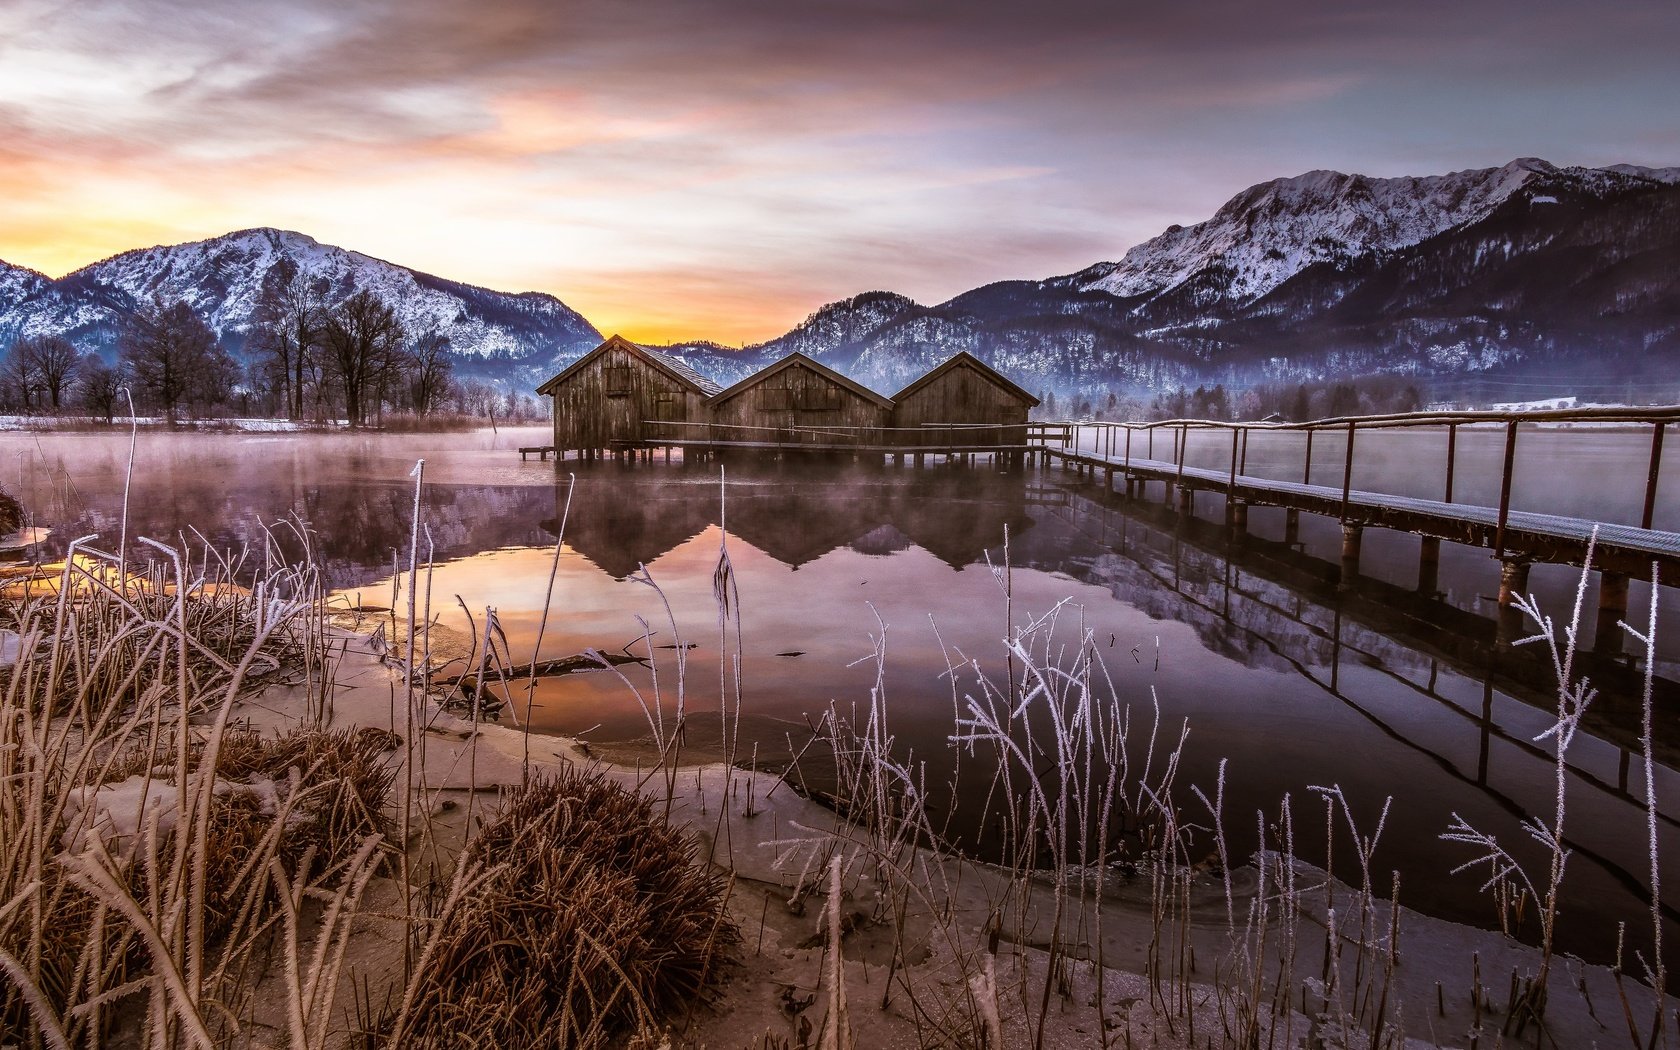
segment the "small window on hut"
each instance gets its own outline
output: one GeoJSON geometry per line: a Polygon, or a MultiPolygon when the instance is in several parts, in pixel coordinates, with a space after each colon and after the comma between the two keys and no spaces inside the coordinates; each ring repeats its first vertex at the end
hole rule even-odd
{"type": "Polygon", "coordinates": [[[662,393],[656,396],[654,407],[654,420],[659,421],[675,421],[679,419],[681,402],[678,395],[670,393],[662,393]]]}
{"type": "Polygon", "coordinates": [[[631,392],[631,369],[627,366],[609,366],[604,368],[605,392],[608,397],[621,397],[628,396],[631,392]]]}
{"type": "Polygon", "coordinates": [[[790,410],[794,407],[792,391],[784,387],[764,387],[761,391],[761,407],[768,411],[779,411],[790,410]]]}
{"type": "Polygon", "coordinates": [[[798,406],[801,411],[838,411],[841,406],[839,389],[828,386],[811,386],[802,391],[798,406]]]}

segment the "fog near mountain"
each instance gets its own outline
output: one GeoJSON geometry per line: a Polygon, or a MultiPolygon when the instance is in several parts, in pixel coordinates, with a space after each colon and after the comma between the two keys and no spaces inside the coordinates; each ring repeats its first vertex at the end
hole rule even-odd
{"type": "MultiPolygon", "coordinates": [[[[929,306],[890,291],[869,291],[821,307],[783,336],[741,349],[698,341],[663,347],[726,385],[797,350],[888,394],[958,351],[970,351],[1037,392],[1110,392],[1143,397],[1182,386],[1321,381],[1388,373],[1443,392],[1520,383],[1560,394],[1673,383],[1680,366],[1680,168],[1561,168],[1533,158],[1495,167],[1424,177],[1376,178],[1320,170],[1263,183],[1236,194],[1203,223],[1168,229],[1113,260],[1056,278],[998,282],[929,306]]],[[[153,295],[187,300],[237,354],[264,286],[285,260],[301,267],[335,300],[368,288],[393,305],[410,332],[441,331],[450,338],[459,374],[490,378],[509,388],[529,388],[595,346],[602,334],[561,300],[541,292],[504,293],[446,280],[285,231],[258,228],[190,244],[126,252],[56,280],[0,263],[0,347],[21,336],[57,332],[108,354],[134,305],[153,295]]]]}

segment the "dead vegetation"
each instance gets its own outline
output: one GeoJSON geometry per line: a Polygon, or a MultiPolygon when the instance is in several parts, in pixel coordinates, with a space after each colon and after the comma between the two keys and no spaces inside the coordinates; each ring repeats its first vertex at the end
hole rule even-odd
{"type": "Polygon", "coordinates": [[[428,941],[403,1009],[387,1025],[387,1036],[398,1045],[421,1048],[497,1046],[586,1050],[612,1045],[613,1036],[655,1030],[672,1016],[696,1005],[737,941],[737,930],[724,916],[725,880],[697,861],[693,839],[663,821],[648,799],[606,779],[600,772],[567,770],[511,791],[498,817],[479,830],[459,862],[454,885],[430,917],[438,932],[428,941]]]}

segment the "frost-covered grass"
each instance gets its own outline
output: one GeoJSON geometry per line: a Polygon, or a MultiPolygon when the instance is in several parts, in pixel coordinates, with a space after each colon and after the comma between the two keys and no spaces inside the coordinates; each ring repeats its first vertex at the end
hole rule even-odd
{"type": "MultiPolygon", "coordinates": [[[[266,560],[251,568],[208,549],[193,553],[146,540],[163,558],[136,574],[80,539],[40,595],[11,600],[0,611],[18,654],[0,679],[0,843],[0,1042],[58,1047],[101,1046],[119,1028],[143,1033],[147,1046],[211,1046],[232,1038],[251,1007],[247,968],[271,950],[298,956],[299,942],[275,936],[279,915],[311,894],[352,905],[378,860],[382,805],[390,782],[379,742],[353,733],[310,731],[264,740],[238,728],[231,719],[237,699],[276,675],[298,670],[326,684],[324,636],[313,613],[322,596],[318,572],[266,560]]],[[[327,980],[335,958],[304,961],[312,979],[327,980]]],[[[319,1046],[308,1021],[300,1019],[291,1045],[319,1046]]]]}
{"type": "MultiPolygon", "coordinates": [[[[658,760],[619,781],[544,768],[524,735],[523,776],[475,825],[479,705],[469,710],[465,829],[456,851],[436,846],[437,791],[425,777],[423,740],[436,721],[426,627],[433,619],[418,466],[405,589],[406,625],[392,612],[390,730],[327,731],[338,690],[313,567],[146,542],[155,559],[138,570],[80,540],[52,577],[3,608],[18,656],[0,682],[0,1045],[98,1047],[120,1035],[134,1046],[451,1046],[473,1036],[507,1045],[655,1046],[662,1024],[686,1016],[753,934],[727,904],[750,852],[767,851],[779,879],[763,901],[807,922],[824,962],[814,988],[786,987],[790,1024],[809,1009],[818,1023],[781,1046],[855,1047],[891,1011],[920,1047],[1126,1047],[1136,1031],[1171,1047],[1402,1047],[1408,1038],[1457,1045],[1559,1044],[1560,993],[1588,995],[1583,968],[1553,950],[1568,862],[1566,752],[1594,695],[1572,661],[1582,604],[1563,625],[1522,603],[1558,672],[1556,808],[1526,828],[1545,850],[1545,870],[1526,870],[1499,839],[1460,820],[1440,831],[1480,869],[1500,912],[1539,915],[1541,946],[1510,973],[1482,971],[1483,957],[1416,954],[1398,876],[1382,867],[1382,841],[1403,786],[1370,817],[1334,783],[1241,812],[1226,791],[1225,763],[1210,784],[1187,784],[1181,771],[1191,725],[1166,721],[1153,695],[1131,695],[1072,605],[1018,609],[1007,559],[995,568],[1001,644],[993,654],[948,653],[952,779],[938,785],[893,734],[887,625],[874,624],[875,688],[831,705],[796,760],[831,771],[834,827],[777,822],[772,796],[798,779],[767,776],[742,748],[741,607],[725,533],[715,569],[717,678],[700,674],[680,642],[641,695],[658,760]],[[289,736],[261,736],[236,725],[236,702],[258,683],[292,681],[315,724],[289,736]],[[680,764],[687,724],[702,698],[722,722],[726,761],[692,782],[680,764]],[[983,861],[955,855],[957,819],[991,830],[995,847],[983,861]],[[375,922],[397,929],[397,955],[357,955],[356,940],[375,922]],[[380,968],[394,994],[345,1003],[380,968]],[[1235,828],[1252,829],[1261,849],[1245,858],[1231,847],[1235,828]],[[1431,978],[1439,1007],[1419,1000],[1431,978]]],[[[1664,990],[1660,908],[1652,902],[1654,953],[1615,975],[1620,1000],[1586,1001],[1603,1046],[1669,1046],[1671,1029],[1631,982],[1664,990]]],[[[468,663],[525,734],[543,630],[528,661],[510,654],[494,610],[485,610],[468,663]]],[[[1654,792],[1648,791],[1653,898],[1660,892],[1654,792]]],[[[1649,689],[1644,727],[1646,785],[1654,782],[1649,689]]],[[[1630,632],[1651,652],[1656,607],[1630,632]]],[[[736,1045],[779,1045],[738,1029],[736,1045]]]]}

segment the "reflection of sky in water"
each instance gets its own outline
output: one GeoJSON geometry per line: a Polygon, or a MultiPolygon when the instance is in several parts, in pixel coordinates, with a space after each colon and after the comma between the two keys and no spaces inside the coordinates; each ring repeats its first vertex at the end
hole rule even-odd
{"type": "MultiPolygon", "coordinates": [[[[1414,621],[1404,593],[1415,579],[1415,540],[1373,533],[1366,546],[1366,583],[1342,596],[1307,564],[1266,548],[1231,558],[1212,525],[1179,531],[1153,507],[1127,513],[1068,490],[1060,473],[1003,478],[988,471],[861,471],[790,465],[787,469],[731,469],[726,521],[740,602],[744,750],[774,761],[802,743],[827,704],[865,704],[875,680],[871,638],[886,625],[885,697],[899,745],[927,759],[936,784],[949,766],[952,690],[947,661],[977,660],[985,674],[1000,675],[1006,608],[985,556],[1001,559],[1004,525],[1010,529],[1016,623],[1067,600],[1056,638],[1067,645],[1089,630],[1143,736],[1158,695],[1166,739],[1188,718],[1192,729],[1181,784],[1212,782],[1219,757],[1230,759],[1228,825],[1252,828],[1254,807],[1294,798],[1298,827],[1314,825],[1308,786],[1337,783],[1372,818],[1387,794],[1398,795],[1378,864],[1403,870],[1410,903],[1478,921],[1492,914],[1471,877],[1446,875],[1464,856],[1437,840],[1453,811],[1517,844],[1520,814],[1548,807],[1551,767],[1530,742],[1547,724],[1501,657],[1497,690],[1483,688],[1493,652],[1441,633],[1492,633],[1474,611],[1496,578],[1486,553],[1447,547],[1441,574],[1451,605],[1428,604],[1414,621]]],[[[135,534],[170,536],[192,523],[222,547],[261,539],[259,524],[295,511],[310,522],[334,584],[367,604],[388,605],[392,553],[406,559],[414,459],[429,460],[421,515],[437,547],[432,610],[457,647],[468,633],[456,595],[478,616],[495,606],[518,659],[531,655],[564,497],[551,465],[519,462],[509,448],[539,440],[528,432],[491,435],[297,439],[146,435],[134,496],[135,534]]],[[[659,592],[631,578],[643,562],[671,605],[688,657],[687,702],[702,738],[720,703],[718,613],[712,590],[720,543],[717,475],[705,469],[580,470],[542,656],[561,657],[591,647],[645,653],[636,616],[646,619],[657,647],[675,640],[659,592]]],[[[1580,738],[1571,807],[1573,950],[1607,953],[1616,920],[1639,914],[1638,888],[1626,880],[1644,864],[1638,799],[1617,793],[1621,752],[1601,740],[1580,738]]],[[[19,463],[37,515],[67,536],[114,530],[127,442],[107,437],[6,437],[0,463],[19,463]]],[[[534,724],[608,743],[646,735],[644,715],[618,675],[596,672],[545,681],[535,697],[534,724]]],[[[1560,614],[1572,593],[1571,571],[1535,574],[1536,590],[1560,614]]],[[[1302,521],[1309,552],[1334,557],[1334,526],[1302,521]]],[[[654,648],[665,700],[674,697],[676,651],[654,648]]],[[[1257,537],[1281,535],[1281,514],[1256,509],[1250,522],[1257,537]]],[[[651,697],[650,670],[626,664],[625,679],[651,697]]],[[[1323,847],[1303,830],[1308,857],[1323,847]]]]}

